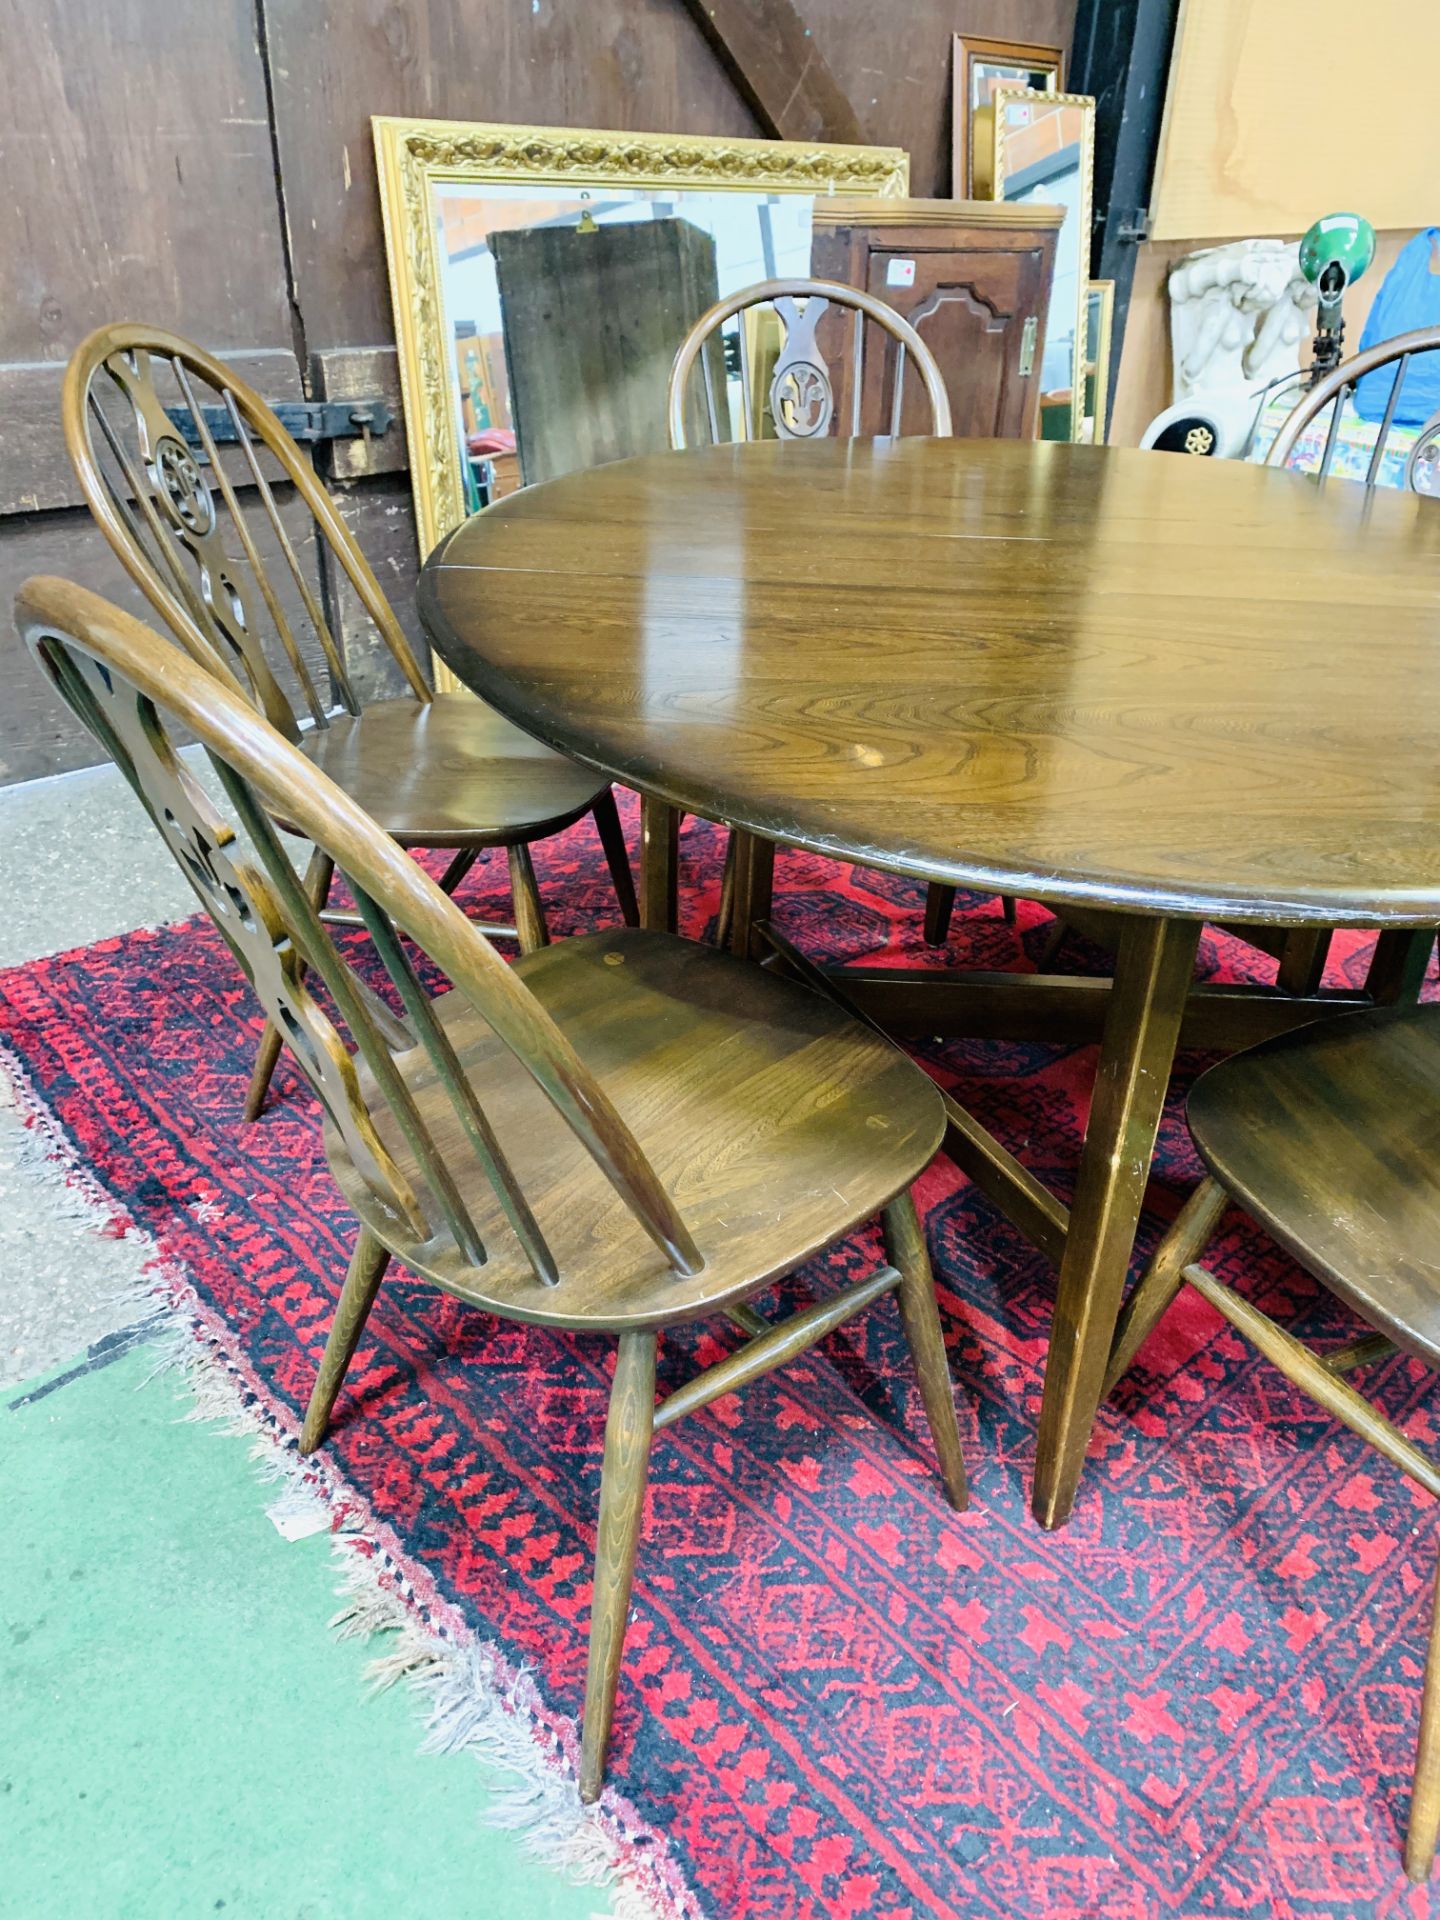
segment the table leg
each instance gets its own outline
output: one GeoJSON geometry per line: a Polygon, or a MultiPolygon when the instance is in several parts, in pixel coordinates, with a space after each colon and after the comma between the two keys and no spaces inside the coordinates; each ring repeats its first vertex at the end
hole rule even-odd
{"type": "Polygon", "coordinates": [[[1418,1002],[1435,940],[1435,930],[1390,929],[1380,932],[1366,979],[1366,989],[1379,1006],[1418,1002]]]}
{"type": "Polygon", "coordinates": [[[678,845],[680,814],[674,807],[645,793],[641,799],[640,924],[646,929],[673,933],[677,930],[678,908],[678,845]]]}
{"type": "Polygon", "coordinates": [[[729,950],[742,957],[750,957],[759,950],[753,929],[755,922],[768,920],[771,912],[775,850],[773,843],[736,829],[732,836],[734,859],[731,910],[728,932],[729,950]]]}
{"type": "Polygon", "coordinates": [[[1038,1436],[1033,1511],[1043,1527],[1063,1526],[1070,1513],[1104,1379],[1171,1066],[1192,977],[1200,930],[1195,921],[1128,918],[1122,933],[1057,1290],[1038,1436]]]}

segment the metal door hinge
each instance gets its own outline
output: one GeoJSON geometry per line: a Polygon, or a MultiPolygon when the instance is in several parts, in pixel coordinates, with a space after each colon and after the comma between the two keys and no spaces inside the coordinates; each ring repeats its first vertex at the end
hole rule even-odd
{"type": "MultiPolygon", "coordinates": [[[[386,433],[394,418],[393,410],[382,398],[301,403],[289,402],[274,403],[273,410],[284,428],[297,442],[306,443],[362,436],[367,438],[386,433]]],[[[206,427],[216,444],[235,444],[239,439],[233,423],[225,407],[202,407],[201,411],[206,427]]],[[[200,433],[186,408],[167,408],[170,418],[190,446],[201,447],[200,433]]]]}
{"type": "Polygon", "coordinates": [[[1149,239],[1149,210],[1145,207],[1132,210],[1130,214],[1119,221],[1115,230],[1115,238],[1122,242],[1138,244],[1149,239]]]}
{"type": "Polygon", "coordinates": [[[1021,378],[1028,377],[1033,371],[1038,332],[1038,317],[1033,315],[1026,318],[1023,324],[1019,359],[1018,372],[1021,378]]]}

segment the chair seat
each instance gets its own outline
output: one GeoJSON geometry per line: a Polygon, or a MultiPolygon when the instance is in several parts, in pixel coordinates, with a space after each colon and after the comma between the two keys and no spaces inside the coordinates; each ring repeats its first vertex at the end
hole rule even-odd
{"type": "MultiPolygon", "coordinates": [[[[469,1207],[489,1255],[483,1267],[465,1262],[447,1234],[417,1246],[373,1199],[331,1127],[325,1137],[333,1171],[354,1211],[405,1264],[453,1293],[512,1318],[571,1327],[619,1328],[657,1325],[699,1317],[757,1290],[818,1252],[891,1200],[933,1157],[943,1132],[945,1114],[935,1085],[897,1048],[808,989],[722,952],[668,935],[621,928],[563,942],[520,958],[516,969],[602,1083],[674,1199],[706,1262],[695,1277],[677,1276],[534,1081],[457,992],[434,1003],[556,1259],[560,1284],[547,1287],[535,1277],[424,1056],[402,1057],[402,1070],[469,1207]]],[[[420,1190],[415,1161],[398,1127],[362,1073],[362,1089],[387,1148],[420,1190]]]]}
{"type": "Polygon", "coordinates": [[[1378,1330],[1431,1364],[1440,1365],[1440,1005],[1387,1009],[1334,1018],[1264,1044],[1215,1067],[1195,1083],[1187,1116],[1199,1153],[1220,1182],[1289,1252],[1378,1330]]]}
{"type": "Polygon", "coordinates": [[[582,816],[610,783],[592,771],[543,745],[482,702],[466,694],[451,694],[423,703],[409,696],[372,703],[358,716],[344,714],[302,737],[302,750],[403,845],[456,848],[510,844],[560,830],[582,816]]]}

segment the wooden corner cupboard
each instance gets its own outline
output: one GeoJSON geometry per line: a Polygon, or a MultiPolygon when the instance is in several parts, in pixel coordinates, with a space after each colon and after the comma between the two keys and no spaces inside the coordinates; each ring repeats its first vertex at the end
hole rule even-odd
{"type": "MultiPolygon", "coordinates": [[[[913,325],[940,365],[950,402],[956,436],[1033,439],[1036,431],[1045,317],[1063,208],[965,200],[867,199],[837,196],[816,201],[811,272],[863,289],[889,303],[913,325]]],[[[883,433],[882,395],[889,391],[889,345],[885,354],[871,354],[865,373],[861,431],[883,433]]],[[[906,400],[901,432],[923,433],[924,394],[918,390],[906,400]]],[[[847,418],[846,368],[837,397],[839,416],[847,418]]]]}

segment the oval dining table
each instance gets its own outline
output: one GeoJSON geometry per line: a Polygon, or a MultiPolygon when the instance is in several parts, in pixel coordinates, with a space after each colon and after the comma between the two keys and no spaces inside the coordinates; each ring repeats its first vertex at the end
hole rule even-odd
{"type": "MultiPolygon", "coordinates": [[[[768,915],[769,845],[776,842],[945,885],[1019,896],[1082,916],[1102,908],[1115,935],[1113,979],[846,966],[838,979],[851,1003],[891,1031],[1101,1041],[1073,1200],[1068,1209],[953,1100],[946,1148],[1004,1212],[1060,1264],[1035,1461],[1034,1512],[1046,1527],[1068,1518],[1102,1393],[1163,1100],[1177,1044],[1234,1047],[1338,1011],[1417,993],[1440,914],[1440,509],[1415,495],[1225,462],[1065,444],[909,439],[743,444],[639,457],[523,490],[455,529],[424,566],[418,608],[436,651],[466,685],[530,732],[642,793],[642,913],[664,925],[673,899],[675,824],[688,811],[740,828],[735,911],[742,947],[768,915]],[[1194,964],[1202,921],[1250,930],[1350,926],[1382,930],[1363,992],[1195,985],[1194,964]]],[[[826,986],[820,970],[776,938],[796,968],[826,986]]]]}

